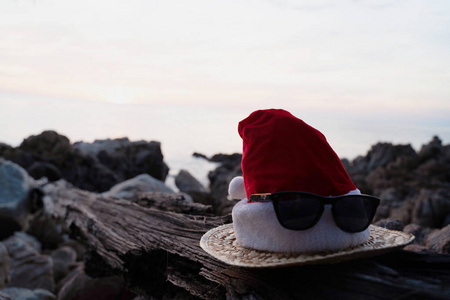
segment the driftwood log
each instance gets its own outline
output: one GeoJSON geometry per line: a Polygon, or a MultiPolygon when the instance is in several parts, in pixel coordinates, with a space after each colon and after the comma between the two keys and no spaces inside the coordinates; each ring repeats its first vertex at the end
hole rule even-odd
{"type": "Polygon", "coordinates": [[[368,299],[450,299],[450,256],[427,253],[418,253],[406,251],[396,251],[373,258],[350,261],[337,264],[269,269],[252,269],[233,267],[216,260],[203,251],[199,245],[200,238],[208,230],[219,225],[231,222],[231,217],[205,216],[205,207],[184,203],[182,195],[144,194],[139,196],[137,202],[106,198],[96,194],[80,190],[60,181],[46,186],[44,201],[46,212],[63,221],[72,234],[85,242],[89,248],[85,262],[86,272],[93,277],[122,274],[131,290],[152,299],[170,298],[185,299],[368,299]]]}

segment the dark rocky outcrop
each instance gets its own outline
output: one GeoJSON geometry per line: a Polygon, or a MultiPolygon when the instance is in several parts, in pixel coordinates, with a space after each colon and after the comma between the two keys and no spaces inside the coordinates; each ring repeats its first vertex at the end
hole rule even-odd
{"type": "Polygon", "coordinates": [[[397,146],[385,143],[374,145],[365,157],[359,157],[351,162],[346,161],[344,165],[352,179],[362,192],[372,194],[381,198],[381,203],[375,218],[377,220],[388,218],[398,219],[405,225],[412,223],[425,227],[440,228],[450,224],[450,145],[443,146],[439,138],[435,137],[428,144],[424,145],[417,154],[410,145],[403,145],[397,146]]]}
{"type": "Polygon", "coordinates": [[[163,155],[161,151],[161,144],[155,141],[147,142],[142,140],[132,142],[125,138],[115,139],[97,140],[92,143],[77,142],[72,146],[85,156],[89,156],[96,157],[101,164],[108,167],[114,174],[122,174],[121,181],[131,178],[141,174],[146,173],[159,180],[165,181],[169,170],[167,166],[163,161],[163,155]]]}
{"type": "Polygon", "coordinates": [[[0,156],[16,163],[25,169],[33,178],[47,177],[51,182],[63,178],[78,187],[90,191],[103,192],[109,189],[114,185],[118,183],[144,173],[148,174],[157,179],[164,181],[168,173],[168,167],[164,162],[159,142],[151,141],[152,142],[141,141],[131,142],[126,138],[111,140],[98,140],[93,143],[78,142],[72,145],[68,138],[53,131],[45,131],[38,135],[31,136],[24,140],[20,146],[16,148],[0,143],[0,156]]]}

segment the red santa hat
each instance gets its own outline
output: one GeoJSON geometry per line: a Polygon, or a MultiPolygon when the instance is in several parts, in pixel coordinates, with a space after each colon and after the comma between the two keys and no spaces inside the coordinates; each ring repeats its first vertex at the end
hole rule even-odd
{"type": "Polygon", "coordinates": [[[271,193],[285,191],[299,191],[308,192],[324,196],[334,196],[343,195],[356,188],[344,168],[339,158],[330,146],[323,134],[285,110],[277,109],[257,110],[239,123],[238,131],[243,140],[243,148],[242,167],[245,187],[247,196],[257,193],[271,193]]]}
{"type": "Polygon", "coordinates": [[[415,239],[411,235],[373,226],[361,232],[351,233],[345,232],[338,228],[334,222],[329,204],[324,208],[324,212],[317,224],[311,228],[297,231],[284,228],[278,222],[272,202],[250,202],[246,199],[252,194],[291,191],[299,191],[312,193],[324,196],[337,196],[349,194],[360,194],[345,170],[339,158],[320,132],[286,111],[278,109],[257,110],[239,123],[238,131],[243,140],[243,152],[242,163],[243,177],[236,177],[229,184],[229,195],[236,199],[243,199],[234,206],[232,213],[233,224],[227,224],[210,230],[202,237],[200,244],[203,249],[220,260],[233,265],[251,267],[283,266],[288,265],[333,262],[377,253],[405,245],[415,239]]]}

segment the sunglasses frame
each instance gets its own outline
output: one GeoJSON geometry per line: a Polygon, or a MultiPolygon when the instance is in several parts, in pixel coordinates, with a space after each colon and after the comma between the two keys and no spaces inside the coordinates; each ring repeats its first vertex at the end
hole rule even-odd
{"type": "Polygon", "coordinates": [[[332,213],[333,219],[336,225],[342,230],[346,232],[351,233],[361,232],[368,228],[374,217],[376,212],[376,210],[380,203],[380,199],[376,197],[370,195],[362,194],[357,194],[337,196],[332,196],[328,197],[306,192],[292,191],[287,191],[285,192],[266,193],[258,194],[252,194],[249,198],[249,202],[272,202],[278,221],[282,227],[287,229],[296,231],[305,230],[309,229],[315,226],[319,221],[323,214],[325,208],[324,205],[332,205],[332,213]],[[284,224],[280,217],[279,208],[280,197],[284,195],[297,195],[308,196],[320,200],[320,204],[321,206],[320,210],[311,226],[299,229],[290,228],[284,224]],[[355,198],[358,197],[362,198],[369,199],[374,202],[375,206],[374,213],[368,220],[363,229],[359,230],[349,230],[342,228],[339,222],[337,217],[335,217],[336,213],[336,202],[343,198],[355,198]]]}

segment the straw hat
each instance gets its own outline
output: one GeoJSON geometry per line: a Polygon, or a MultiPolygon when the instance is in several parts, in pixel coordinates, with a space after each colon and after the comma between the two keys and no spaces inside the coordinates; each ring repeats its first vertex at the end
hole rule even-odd
{"type": "Polygon", "coordinates": [[[234,266],[254,268],[269,267],[280,267],[295,266],[315,264],[330,264],[359,258],[375,256],[390,251],[400,248],[410,243],[414,240],[414,236],[408,233],[387,229],[373,225],[370,226],[370,237],[366,242],[358,246],[331,252],[303,253],[289,253],[262,251],[242,247],[237,241],[234,233],[233,224],[226,224],[210,230],[201,238],[200,245],[204,250],[212,256],[221,261],[234,266]]]}
{"type": "Polygon", "coordinates": [[[344,168],[339,158],[333,150],[322,133],[284,110],[270,109],[256,111],[239,123],[238,131],[243,140],[243,150],[242,165],[243,177],[235,177],[229,184],[229,194],[233,199],[243,199],[235,205],[232,212],[233,223],[210,230],[202,238],[200,244],[205,251],[220,260],[233,265],[249,267],[266,267],[338,262],[364,256],[370,256],[406,245],[414,239],[413,235],[372,226],[360,232],[351,233],[342,231],[335,223],[330,204],[325,206],[319,221],[312,227],[304,230],[292,230],[284,228],[279,222],[271,202],[252,202],[247,199],[253,194],[293,191],[312,193],[325,197],[360,194],[344,168]]]}

